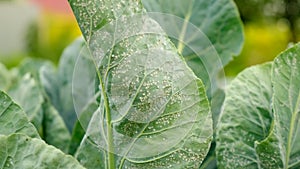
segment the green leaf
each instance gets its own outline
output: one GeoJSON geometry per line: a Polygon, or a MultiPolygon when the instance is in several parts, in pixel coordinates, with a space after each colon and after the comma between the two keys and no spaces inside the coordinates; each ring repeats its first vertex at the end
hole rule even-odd
{"type": "Polygon", "coordinates": [[[217,145],[218,165],[222,168],[229,168],[233,167],[238,168],[244,167],[251,168],[266,168],[264,169],[275,168],[294,169],[299,168],[300,164],[299,156],[300,152],[299,142],[300,138],[298,130],[299,128],[300,84],[300,44],[298,44],[279,55],[274,61],[271,70],[270,65],[267,71],[262,68],[267,66],[259,66],[259,70],[252,71],[253,77],[245,76],[249,70],[242,73],[245,77],[239,77],[232,83],[231,90],[228,91],[228,95],[225,100],[224,112],[222,114],[217,133],[217,145]],[[248,81],[243,85],[239,85],[241,80],[248,81]],[[249,94],[244,94],[246,90],[249,94]],[[256,79],[255,81],[248,79],[256,79]]]}
{"type": "Polygon", "coordinates": [[[214,94],[211,101],[213,103],[213,107],[211,108],[213,120],[213,127],[215,130],[219,119],[220,114],[222,110],[221,111],[225,98],[225,91],[221,89],[218,89],[214,94]]]}
{"type": "MultiPolygon", "coordinates": [[[[108,118],[103,119],[102,116],[105,115],[106,109],[100,107],[99,111],[95,113],[93,117],[87,132],[87,136],[81,145],[91,145],[85,142],[97,142],[96,146],[103,151],[96,151],[97,153],[109,150],[102,157],[108,156],[109,153],[115,154],[119,156],[114,162],[120,168],[152,168],[153,166],[167,168],[172,168],[180,162],[180,167],[198,167],[208,151],[212,135],[212,122],[207,99],[206,98],[203,84],[195,78],[185,66],[180,58],[169,53],[163,57],[159,57],[158,61],[146,65],[152,65],[149,67],[145,66],[138,69],[131,64],[143,65],[144,59],[137,60],[136,57],[141,57],[146,55],[138,53],[137,54],[127,58],[113,69],[110,74],[115,76],[111,76],[107,78],[108,87],[107,92],[110,104],[111,118],[110,125],[115,127],[109,129],[105,128],[108,118]],[[102,137],[111,137],[116,143],[112,141],[105,142],[102,137]],[[107,146],[120,149],[115,152],[111,152],[107,146]],[[171,67],[176,67],[177,72],[181,72],[180,75],[172,72],[171,67]],[[123,81],[127,77],[130,79],[134,79],[135,83],[132,81],[127,82],[123,81]],[[138,61],[136,63],[132,62],[126,59],[138,61]],[[144,80],[136,81],[135,78],[144,80]],[[128,97],[128,101],[122,99],[128,97]],[[127,96],[122,98],[122,95],[127,96]],[[132,105],[125,104],[126,102],[132,105]],[[158,80],[165,78],[165,80],[158,80]]],[[[82,161],[81,156],[88,156],[82,154],[90,151],[81,152],[82,148],[79,148],[79,161],[82,161]]],[[[106,161],[106,168],[111,167],[110,161],[106,161]]],[[[90,165],[91,161],[86,161],[85,157],[86,164],[90,165]]],[[[100,161],[107,160],[107,157],[99,160],[100,161]]],[[[101,96],[105,99],[105,93],[101,96]]],[[[149,36],[149,41],[153,40],[149,36]]]]}
{"type": "Polygon", "coordinates": [[[216,139],[216,151],[219,168],[254,168],[260,168],[260,163],[255,150],[255,142],[260,141],[267,137],[271,126],[272,118],[271,97],[272,99],[271,68],[271,63],[252,67],[245,70],[236,77],[232,82],[226,92],[226,96],[224,104],[224,109],[221,114],[217,128],[216,139]]]}
{"type": "Polygon", "coordinates": [[[77,152],[75,155],[75,156],[80,163],[84,166],[89,169],[104,169],[108,167],[106,167],[105,158],[105,151],[101,149],[94,143],[90,139],[86,138],[84,138],[82,142],[78,148],[77,152]]]}
{"type": "Polygon", "coordinates": [[[44,116],[43,121],[43,139],[49,144],[54,146],[58,148],[64,152],[68,152],[68,146],[71,139],[70,133],[69,132],[63,120],[57,111],[49,102],[45,102],[43,105],[44,116]]]}
{"type": "Polygon", "coordinates": [[[133,14],[140,13],[143,11],[142,5],[139,0],[130,0],[124,1],[114,0],[88,1],[89,5],[83,4],[81,4],[86,2],[78,0],[68,0],[71,7],[76,18],[80,28],[83,35],[86,40],[90,40],[99,29],[108,23],[120,17],[125,15],[129,16],[133,14]],[[81,6],[85,5],[85,7],[81,6]]]}
{"type": "MultiPolygon", "coordinates": [[[[76,115],[73,104],[72,89],[72,80],[75,63],[80,52],[81,47],[84,43],[83,38],[79,38],[73,42],[63,53],[57,71],[54,65],[49,62],[44,60],[34,59],[26,59],[20,66],[19,71],[19,75],[23,77],[26,73],[30,72],[39,84],[43,91],[44,98],[49,98],[51,102],[63,118],[69,130],[71,131],[73,127],[74,123],[76,119],[76,115]]],[[[74,93],[77,94],[77,92],[74,93]]]]}
{"type": "Polygon", "coordinates": [[[177,47],[179,53],[182,53],[186,61],[197,76],[201,78],[208,89],[212,87],[214,93],[215,88],[212,83],[217,80],[217,76],[220,70],[223,70],[223,67],[232,60],[232,58],[240,53],[242,48],[244,39],[242,23],[239,17],[237,8],[232,0],[153,0],[142,0],[144,6],[148,12],[158,12],[161,14],[150,14],[164,29],[177,47]]]}
{"type": "Polygon", "coordinates": [[[23,77],[26,74],[30,73],[33,77],[35,79],[39,81],[39,72],[42,67],[47,67],[48,69],[48,71],[52,71],[54,67],[53,63],[52,63],[49,61],[41,59],[31,58],[26,58],[25,60],[21,62],[21,63],[18,67],[18,73],[19,77],[23,77]]]}
{"type": "Polygon", "coordinates": [[[51,168],[64,169],[68,168],[77,169],[83,169],[83,167],[72,157],[64,154],[59,150],[53,147],[46,144],[42,140],[38,139],[31,138],[24,135],[18,134],[14,134],[9,136],[0,136],[0,168],[15,168],[30,169],[34,168],[45,169],[51,168]]]}
{"type": "Polygon", "coordinates": [[[39,131],[41,130],[41,126],[43,117],[43,113],[42,104],[44,101],[43,94],[41,91],[40,87],[36,81],[31,75],[32,74],[28,73],[18,80],[18,82],[13,85],[8,91],[8,93],[13,99],[13,100],[23,108],[29,119],[35,126],[38,130],[39,131]]]}
{"type": "Polygon", "coordinates": [[[263,168],[268,168],[272,167],[274,168],[295,169],[300,167],[300,145],[298,144],[300,141],[300,131],[299,133],[300,125],[299,121],[300,105],[300,44],[298,44],[279,55],[274,61],[272,72],[273,98],[274,122],[274,127],[267,139],[257,144],[257,151],[262,163],[263,168]]]}
{"type": "Polygon", "coordinates": [[[58,72],[50,72],[47,67],[43,67],[41,71],[41,81],[50,99],[54,106],[60,113],[66,123],[67,127],[71,131],[77,118],[74,107],[72,93],[72,81],[74,68],[81,49],[84,44],[83,38],[78,38],[71,44],[65,49],[61,57],[57,71],[58,72]]]}
{"type": "Polygon", "coordinates": [[[94,112],[96,111],[99,105],[100,96],[99,87],[98,89],[99,83],[96,76],[96,70],[93,62],[89,56],[85,56],[81,55],[81,57],[78,57],[74,70],[73,75],[73,84],[72,88],[73,94],[74,107],[76,111],[78,119],[75,124],[73,129],[71,141],[69,151],[70,154],[74,154],[79,146],[84,136],[94,112]]]}
{"type": "Polygon", "coordinates": [[[89,166],[97,160],[88,158],[92,148],[97,146],[95,158],[102,162],[97,168],[198,168],[209,150],[212,134],[212,122],[210,110],[204,86],[188,67],[171,42],[157,23],[147,16],[138,15],[132,18],[127,16],[140,13],[143,9],[140,2],[135,0],[123,1],[91,1],[87,4],[81,1],[71,0],[70,3],[84,35],[87,40],[88,46],[81,53],[82,57],[90,57],[96,67],[101,95],[100,105],[92,118],[83,141],[76,156],[84,165],[89,166]],[[117,18],[119,19],[105,26],[100,31],[99,27],[103,22],[111,21],[117,18]],[[161,33],[159,34],[149,34],[145,33],[150,27],[152,31],[161,33]]]}
{"type": "Polygon", "coordinates": [[[79,121],[76,121],[72,134],[71,139],[68,150],[68,152],[70,155],[74,155],[75,154],[77,150],[80,145],[81,141],[82,141],[85,134],[85,131],[81,125],[79,121]]]}
{"type": "MultiPolygon", "coordinates": [[[[97,77],[97,73],[96,68],[94,65],[94,61],[91,58],[89,54],[85,55],[86,50],[85,52],[86,47],[84,47],[76,50],[80,51],[78,55],[80,55],[79,56],[73,69],[74,69],[72,83],[72,92],[74,108],[76,113],[78,117],[81,117],[86,118],[82,114],[86,113],[84,112],[88,107],[89,105],[97,101],[98,103],[100,99],[99,85],[99,81],[97,77]]],[[[81,120],[80,123],[87,123],[83,119],[83,122],[81,120]]],[[[87,124],[84,128],[85,129],[87,128],[87,124]]],[[[89,114],[88,117],[90,117],[89,114]]]]}
{"type": "MultiPolygon", "coordinates": [[[[216,154],[215,152],[216,144],[214,140],[212,143],[208,154],[201,165],[199,169],[217,169],[217,163],[216,154]]],[[[215,136],[214,137],[215,139],[215,136]]]]}
{"type": "Polygon", "coordinates": [[[94,112],[96,111],[99,105],[99,104],[96,100],[92,102],[82,111],[82,112],[79,118],[76,122],[73,130],[70,144],[69,151],[70,154],[75,154],[76,151],[84,137],[85,133],[86,130],[94,112]]]}
{"type": "Polygon", "coordinates": [[[32,124],[29,121],[24,111],[15,103],[14,103],[8,95],[1,91],[0,92],[0,135],[7,135],[15,133],[20,133],[28,135],[32,137],[40,138],[36,130],[32,124]]]}
{"type": "Polygon", "coordinates": [[[8,93],[25,111],[30,121],[33,123],[40,133],[42,132],[42,121],[44,117],[43,112],[42,104],[44,103],[46,97],[44,92],[40,83],[39,75],[39,71],[43,66],[47,66],[48,68],[54,66],[49,62],[44,60],[27,58],[22,62],[18,68],[16,82],[9,88],[8,93]]]}
{"type": "MultiPolygon", "coordinates": [[[[186,1],[178,0],[142,0],[144,7],[150,12],[160,12],[174,15],[179,17],[192,24],[201,30],[209,39],[218,52],[221,58],[223,64],[226,65],[232,58],[240,53],[242,48],[244,38],[243,37],[243,29],[241,20],[240,20],[238,11],[236,6],[232,0],[184,0],[186,1]]],[[[184,29],[184,25],[171,25],[178,29],[178,33],[183,35],[182,39],[177,40],[184,40],[190,34],[184,29]]],[[[178,42],[177,46],[179,51],[183,51],[185,47],[185,44],[180,44],[184,42],[178,42]]],[[[193,39],[193,43],[201,44],[201,39],[193,39]]]]}
{"type": "MultiPolygon", "coordinates": [[[[70,139],[70,135],[67,129],[63,120],[55,108],[51,104],[41,84],[40,75],[40,70],[45,68],[48,72],[53,73],[54,69],[53,65],[49,62],[44,60],[32,59],[27,59],[21,63],[18,73],[20,77],[19,82],[9,91],[15,99],[19,101],[22,106],[24,106],[25,111],[28,112],[28,116],[32,118],[35,125],[38,129],[41,136],[47,143],[57,147],[66,152],[68,151],[68,146],[70,139]]],[[[52,82],[56,83],[54,80],[52,82]]]]}

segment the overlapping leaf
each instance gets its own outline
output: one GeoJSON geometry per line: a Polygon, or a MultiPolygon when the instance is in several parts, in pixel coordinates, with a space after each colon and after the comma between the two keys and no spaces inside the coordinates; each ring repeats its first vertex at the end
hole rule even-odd
{"type": "Polygon", "coordinates": [[[22,77],[8,90],[8,94],[14,99],[14,101],[22,107],[26,113],[29,119],[35,126],[40,132],[41,129],[42,121],[43,117],[43,113],[42,104],[44,100],[43,97],[40,87],[36,81],[31,75],[29,72],[28,74],[26,74],[22,77]]]}
{"type": "Polygon", "coordinates": [[[218,127],[216,135],[217,147],[218,167],[223,168],[238,168],[240,167],[257,168],[259,164],[255,150],[255,141],[260,141],[267,137],[271,125],[272,117],[271,101],[272,95],[271,76],[270,78],[271,70],[271,64],[269,63],[264,65],[252,67],[242,72],[231,84],[227,91],[227,95],[224,103],[224,107],[218,127]]]}
{"type": "Polygon", "coordinates": [[[70,133],[69,133],[63,120],[57,111],[51,104],[49,101],[43,103],[43,113],[44,111],[43,117],[43,121],[42,125],[43,129],[43,139],[49,144],[54,146],[58,148],[64,152],[68,152],[68,150],[71,138],[70,133]]]}
{"type": "Polygon", "coordinates": [[[72,157],[64,154],[59,150],[53,147],[46,144],[42,140],[38,139],[31,138],[27,136],[19,134],[13,134],[9,136],[0,135],[0,168],[15,168],[30,169],[35,168],[44,169],[51,168],[64,169],[68,168],[77,169],[85,169],[72,157]]]}
{"type": "Polygon", "coordinates": [[[77,158],[87,166],[94,167],[89,160],[89,152],[97,154],[98,160],[92,160],[102,162],[99,168],[182,168],[186,167],[193,168],[199,167],[209,148],[212,135],[212,122],[208,103],[205,93],[205,89],[201,81],[196,78],[177,53],[173,45],[168,39],[158,24],[147,16],[139,15],[132,18],[125,18],[134,14],[139,14],[143,11],[140,1],[104,1],[106,0],[85,2],[74,0],[69,0],[84,35],[88,42],[88,47],[82,50],[82,56],[90,56],[98,70],[98,76],[101,94],[101,100],[99,108],[94,114],[88,128],[86,136],[77,153],[77,158]],[[100,29],[101,25],[118,18],[119,19],[100,29]],[[145,34],[149,28],[160,34],[145,34]],[[91,151],[89,150],[96,146],[99,150],[91,151]],[[80,7],[86,5],[84,9],[80,7]]]}
{"type": "Polygon", "coordinates": [[[237,79],[233,81],[231,87],[225,100],[224,111],[222,114],[218,128],[217,137],[217,144],[218,166],[224,168],[239,168],[243,167],[252,168],[299,168],[300,164],[299,156],[300,152],[299,144],[297,144],[300,140],[298,129],[299,129],[299,122],[300,88],[300,45],[298,44],[279,55],[274,61],[272,66],[269,64],[249,69],[243,72],[237,79]]]}
{"type": "Polygon", "coordinates": [[[8,95],[1,91],[0,92],[0,135],[9,135],[15,133],[20,133],[28,135],[32,137],[40,138],[36,130],[33,125],[29,121],[24,111],[15,103],[14,103],[8,95]]]}
{"type": "Polygon", "coordinates": [[[262,168],[282,168],[289,169],[287,168],[295,169],[300,167],[300,143],[300,134],[299,130],[300,126],[299,122],[300,118],[299,114],[300,112],[300,44],[298,44],[284,52],[275,59],[272,70],[273,97],[272,102],[274,114],[274,126],[271,131],[269,136],[261,142],[256,143],[256,148],[259,157],[262,162],[262,168]]]}
{"type": "Polygon", "coordinates": [[[9,89],[9,93],[24,109],[30,119],[38,130],[41,136],[47,143],[55,146],[66,152],[67,152],[68,146],[70,139],[70,135],[67,129],[63,120],[60,115],[57,111],[51,104],[45,92],[43,87],[40,82],[40,68],[47,68],[47,71],[50,72],[54,70],[53,65],[49,62],[43,60],[27,59],[19,65],[18,74],[19,78],[15,84],[9,89]]]}
{"type": "Polygon", "coordinates": [[[211,89],[215,92],[215,87],[210,85],[216,85],[218,71],[222,70],[222,68],[232,60],[233,56],[237,56],[241,51],[243,43],[243,29],[236,6],[231,0],[172,0],[142,0],[143,4],[148,12],[159,12],[160,14],[150,14],[150,16],[160,23],[176,45],[180,53],[182,53],[186,61],[198,77],[202,79],[206,85],[207,89],[211,89]],[[170,15],[173,15],[177,17],[171,17],[170,15]],[[182,18],[181,22],[178,18],[182,18]],[[162,14],[169,14],[166,16],[162,14]]]}
{"type": "Polygon", "coordinates": [[[150,12],[149,16],[156,20],[164,29],[177,47],[179,53],[181,53],[188,65],[193,71],[203,82],[206,88],[208,97],[211,102],[214,124],[214,129],[217,124],[217,120],[219,116],[220,110],[224,100],[224,93],[223,89],[226,84],[223,68],[226,65],[236,56],[241,52],[242,46],[244,41],[242,24],[239,17],[238,11],[232,0],[149,0],[142,0],[144,7],[150,12]]]}
{"type": "Polygon", "coordinates": [[[85,133],[85,132],[92,117],[94,112],[98,109],[99,103],[95,100],[87,105],[82,112],[75,124],[72,134],[71,141],[69,147],[69,153],[73,155],[76,151],[84,137],[85,133]]]}
{"type": "Polygon", "coordinates": [[[73,103],[72,90],[72,81],[74,68],[82,46],[83,46],[84,42],[82,38],[79,38],[76,40],[65,49],[61,57],[57,71],[48,67],[43,67],[40,72],[41,82],[46,91],[46,92],[55,108],[56,108],[63,118],[70,132],[71,131],[77,118],[74,107],[73,103]]]}

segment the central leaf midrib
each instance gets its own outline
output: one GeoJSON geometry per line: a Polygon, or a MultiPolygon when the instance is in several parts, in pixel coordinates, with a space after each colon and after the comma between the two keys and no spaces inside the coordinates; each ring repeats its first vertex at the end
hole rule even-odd
{"type": "Polygon", "coordinates": [[[110,169],[114,169],[116,168],[115,164],[115,160],[114,155],[115,157],[114,150],[114,141],[112,125],[112,121],[109,101],[108,99],[106,87],[107,87],[109,80],[107,79],[108,77],[109,72],[111,69],[111,61],[113,52],[115,48],[116,42],[116,34],[118,26],[118,22],[116,22],[116,24],[114,28],[113,41],[110,52],[109,53],[107,67],[106,71],[104,75],[104,79],[106,80],[106,84],[103,83],[101,76],[101,74],[97,68],[97,70],[101,87],[102,96],[104,97],[104,101],[106,120],[107,129],[107,133],[108,151],[107,149],[108,157],[108,168],[110,169]]]}
{"type": "Polygon", "coordinates": [[[106,120],[107,130],[108,148],[107,152],[108,154],[108,168],[111,169],[115,169],[115,163],[114,156],[113,151],[114,153],[113,141],[113,137],[111,121],[111,115],[108,98],[107,95],[99,70],[97,70],[98,74],[98,76],[100,83],[101,87],[101,91],[103,98],[105,109],[106,120]]]}
{"type": "Polygon", "coordinates": [[[289,130],[288,141],[286,151],[285,168],[286,169],[288,169],[290,157],[291,149],[292,139],[294,132],[295,123],[297,119],[296,119],[299,107],[300,101],[300,92],[298,95],[297,101],[295,107],[295,108],[292,113],[293,113],[292,116],[290,125],[289,130]]]}
{"type": "MultiPolygon", "coordinates": [[[[104,104],[105,114],[106,118],[107,132],[107,141],[108,147],[107,151],[108,155],[108,169],[115,169],[115,164],[114,153],[113,138],[113,134],[111,122],[111,115],[109,103],[108,98],[106,91],[105,85],[103,81],[101,73],[98,68],[97,62],[96,61],[97,59],[92,56],[94,56],[91,51],[89,47],[89,42],[87,43],[89,55],[93,57],[92,58],[93,63],[96,68],[96,73],[99,80],[100,89],[102,98],[103,98],[104,104]]],[[[107,70],[104,76],[104,77],[108,75],[109,65],[107,69],[107,70]]],[[[109,61],[110,63],[111,55],[112,54],[110,51],[109,57],[109,61]]],[[[114,46],[113,44],[112,49],[114,46]]]]}

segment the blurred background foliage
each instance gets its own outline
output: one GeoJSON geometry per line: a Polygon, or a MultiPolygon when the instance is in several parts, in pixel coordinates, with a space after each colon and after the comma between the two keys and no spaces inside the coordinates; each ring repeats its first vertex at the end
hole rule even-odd
{"type": "Polygon", "coordinates": [[[0,62],[4,63],[9,68],[17,65],[26,57],[41,58],[48,59],[56,63],[57,63],[64,48],[81,34],[67,0],[2,0],[0,3],[0,21],[2,22],[0,28],[0,62]],[[21,24],[18,22],[26,20],[26,23],[21,24]],[[24,27],[22,30],[15,27],[24,27]],[[11,47],[7,51],[7,46],[11,47]],[[20,35],[18,37],[14,34],[20,35]]]}
{"type": "Polygon", "coordinates": [[[59,14],[55,13],[44,12],[41,16],[39,16],[38,20],[30,25],[29,30],[27,34],[27,43],[26,43],[28,54],[29,56],[50,59],[56,63],[64,48],[72,42],[76,37],[80,36],[80,31],[77,27],[77,23],[73,19],[72,15],[59,14]]]}
{"type": "Polygon", "coordinates": [[[245,68],[249,66],[273,60],[278,54],[294,43],[298,42],[300,39],[300,0],[235,0],[239,10],[244,25],[245,35],[245,42],[243,50],[240,56],[236,57],[233,62],[226,66],[225,71],[227,76],[234,76],[245,68]]]}
{"type": "MultiPolygon", "coordinates": [[[[0,28],[0,62],[4,63],[9,67],[17,65],[23,58],[28,56],[32,57],[49,59],[56,63],[65,47],[77,37],[81,35],[75,19],[68,4],[67,0],[2,0],[0,3],[0,21],[2,22],[0,28]],[[22,36],[18,40],[12,41],[13,36],[9,34],[20,35],[15,33],[15,29],[25,25],[27,29],[22,32],[22,36]],[[20,25],[19,23],[25,15],[24,11],[17,9],[21,6],[26,6],[25,12],[32,13],[26,24],[20,25]],[[10,42],[12,47],[7,51],[10,42]],[[3,10],[3,6],[7,8],[9,5],[9,9],[3,10]]],[[[234,76],[246,67],[264,62],[273,60],[274,57],[290,45],[300,40],[300,0],[235,0],[239,10],[245,29],[245,43],[241,55],[237,57],[226,67],[225,71],[228,76],[234,76]]]]}

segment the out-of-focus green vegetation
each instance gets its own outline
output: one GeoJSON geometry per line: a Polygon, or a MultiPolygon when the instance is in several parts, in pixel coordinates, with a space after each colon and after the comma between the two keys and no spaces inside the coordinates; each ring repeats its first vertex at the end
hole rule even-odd
{"type": "Polygon", "coordinates": [[[275,56],[288,47],[292,43],[297,43],[300,39],[300,0],[235,0],[240,12],[241,17],[244,23],[245,35],[245,41],[244,48],[240,56],[236,57],[225,69],[227,76],[234,76],[246,67],[264,62],[273,60],[275,56]]]}
{"type": "Polygon", "coordinates": [[[242,53],[231,62],[229,64],[226,68],[226,75],[231,77],[235,75],[247,67],[261,63],[267,62],[268,61],[272,61],[276,55],[277,55],[282,51],[287,48],[289,41],[288,35],[289,33],[288,27],[284,24],[280,25],[274,23],[269,25],[253,23],[254,22],[249,22],[244,26],[245,32],[245,42],[244,47],[242,53]]]}
{"type": "Polygon", "coordinates": [[[246,23],[250,22],[254,22],[259,24],[263,23],[267,25],[271,23],[275,23],[284,21],[288,26],[290,31],[288,36],[290,41],[294,42],[298,41],[300,37],[299,32],[300,34],[300,0],[245,0],[235,0],[239,10],[242,20],[246,23]]]}
{"type": "MultiPolygon", "coordinates": [[[[264,62],[273,60],[278,53],[288,47],[289,43],[294,43],[300,40],[300,0],[235,0],[240,12],[241,17],[244,23],[245,33],[245,43],[244,48],[240,56],[236,57],[225,69],[227,76],[234,76],[246,67],[264,62]]],[[[23,58],[28,56],[33,57],[44,58],[57,62],[62,51],[67,45],[80,35],[80,32],[75,19],[72,14],[61,14],[49,11],[45,12],[41,11],[40,15],[36,21],[32,23],[27,32],[25,42],[27,47],[25,52],[14,52],[6,56],[0,56],[0,61],[4,63],[9,67],[17,65],[23,58]]]]}

